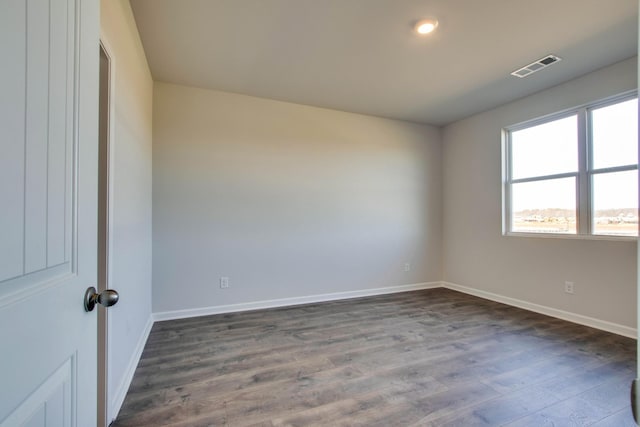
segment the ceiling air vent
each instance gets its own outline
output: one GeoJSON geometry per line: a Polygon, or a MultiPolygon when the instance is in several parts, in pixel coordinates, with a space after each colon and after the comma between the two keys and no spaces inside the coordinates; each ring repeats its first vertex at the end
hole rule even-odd
{"type": "Polygon", "coordinates": [[[512,72],[511,75],[521,78],[525,77],[531,74],[547,67],[552,64],[557,62],[561,60],[561,58],[557,56],[553,55],[549,55],[538,60],[519,69],[512,72]]]}

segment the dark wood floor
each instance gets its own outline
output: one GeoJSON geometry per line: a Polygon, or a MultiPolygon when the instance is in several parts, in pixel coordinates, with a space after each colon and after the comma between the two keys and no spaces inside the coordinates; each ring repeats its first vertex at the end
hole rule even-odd
{"type": "Polygon", "coordinates": [[[315,426],[581,426],[616,427],[633,426],[629,403],[629,384],[635,376],[635,341],[626,338],[448,290],[437,289],[277,309],[159,322],[154,325],[120,414],[113,426],[315,426]]]}

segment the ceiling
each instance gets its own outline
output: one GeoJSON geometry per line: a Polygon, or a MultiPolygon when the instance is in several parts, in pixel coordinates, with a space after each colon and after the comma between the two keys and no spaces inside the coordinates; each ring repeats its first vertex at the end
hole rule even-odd
{"type": "Polygon", "coordinates": [[[308,105],[437,125],[446,124],[563,82],[637,54],[638,0],[131,0],[131,4],[154,80],[232,92],[308,105]],[[524,79],[511,76],[511,72],[548,54],[559,55],[563,60],[524,79]],[[426,37],[418,37],[411,28],[417,20],[430,15],[440,20],[437,31],[426,37]]]}

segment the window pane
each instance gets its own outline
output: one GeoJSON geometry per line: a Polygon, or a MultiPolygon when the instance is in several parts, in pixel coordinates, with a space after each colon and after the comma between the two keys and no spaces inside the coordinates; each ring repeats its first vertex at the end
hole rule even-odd
{"type": "Polygon", "coordinates": [[[578,168],[578,154],[577,115],[568,117],[511,133],[512,179],[516,179],[572,172],[576,172],[578,168]]]}
{"type": "Polygon", "coordinates": [[[511,193],[512,211],[511,230],[515,232],[556,233],[575,234],[577,229],[576,224],[576,181],[574,177],[513,184],[511,193]]]}
{"type": "Polygon", "coordinates": [[[593,234],[632,236],[638,236],[638,184],[637,171],[628,171],[624,172],[596,174],[592,177],[593,183],[593,201],[594,209],[593,234]]]}
{"type": "Polygon", "coordinates": [[[592,122],[593,152],[593,168],[602,168],[636,164],[638,160],[637,142],[638,134],[637,119],[638,115],[637,104],[637,99],[627,101],[597,109],[591,112],[592,122]]]}

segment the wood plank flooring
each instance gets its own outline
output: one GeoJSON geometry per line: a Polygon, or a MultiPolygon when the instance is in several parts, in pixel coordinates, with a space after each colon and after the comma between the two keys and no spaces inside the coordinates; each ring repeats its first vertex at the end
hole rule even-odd
{"type": "Polygon", "coordinates": [[[113,427],[138,426],[465,426],[634,426],[629,405],[629,384],[635,376],[635,341],[627,338],[444,289],[436,289],[326,303],[161,322],[154,325],[123,406],[113,427]]]}

